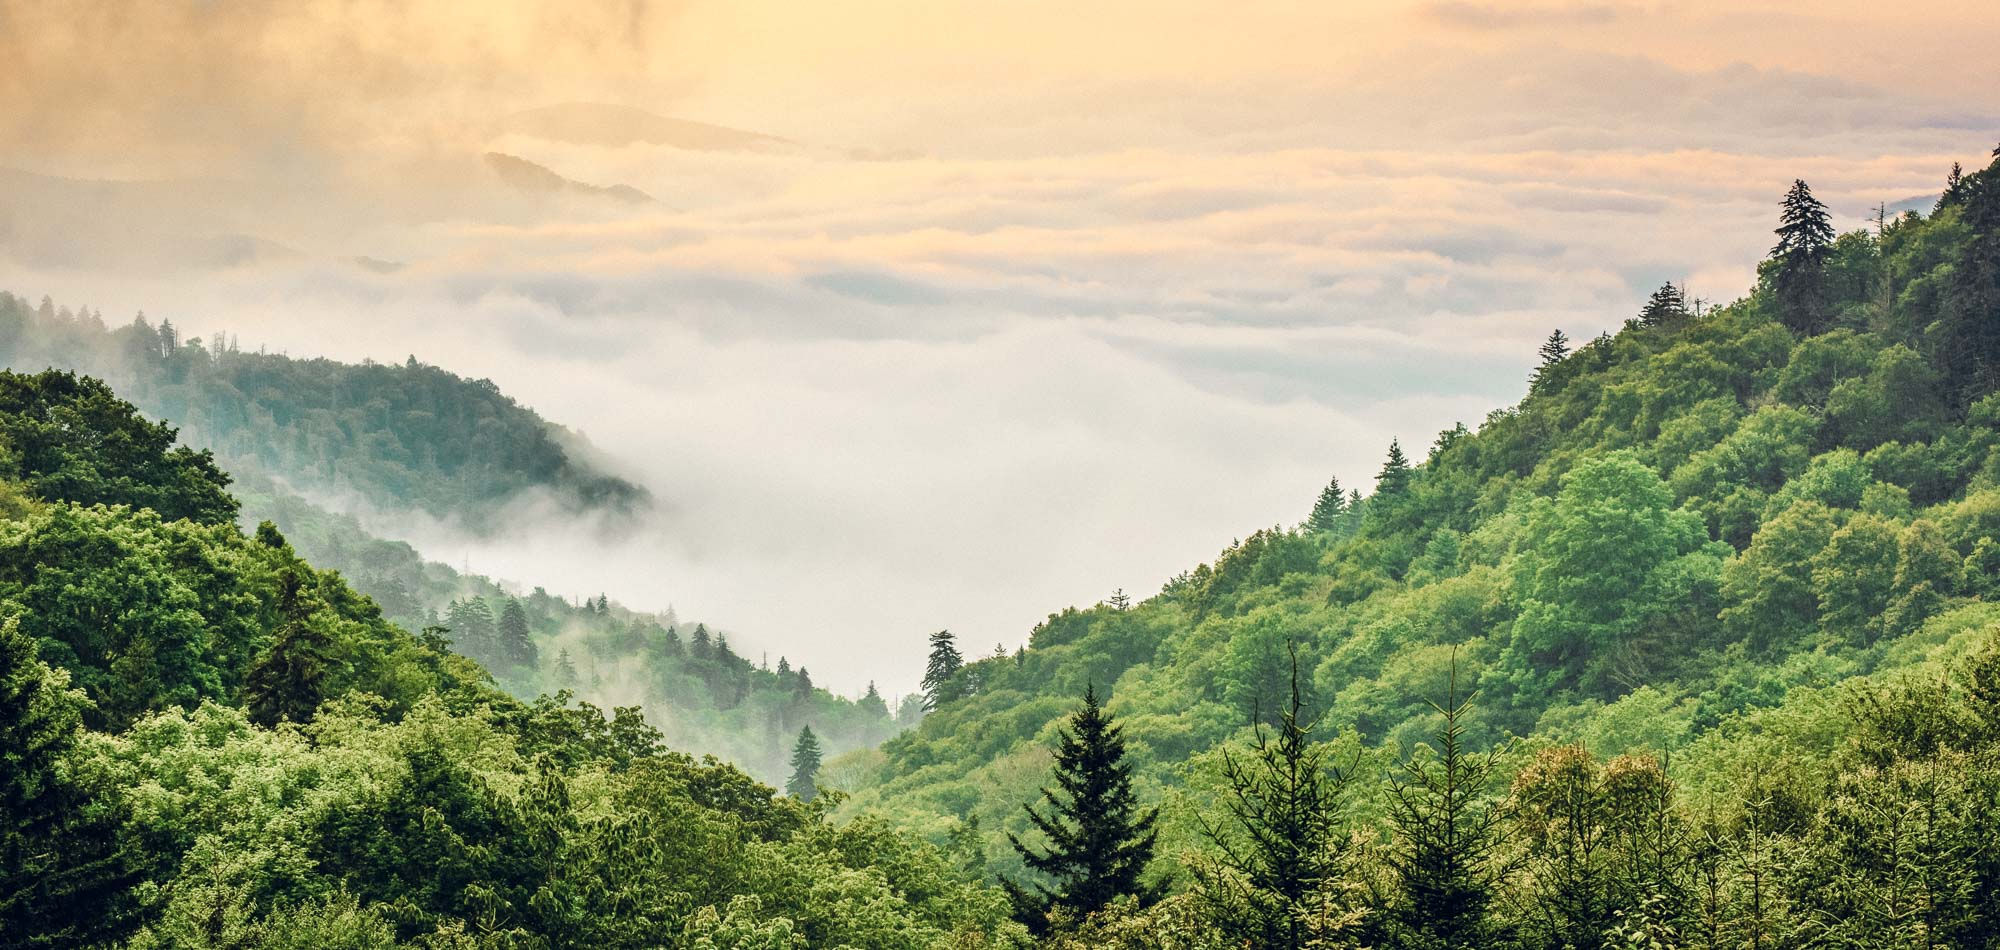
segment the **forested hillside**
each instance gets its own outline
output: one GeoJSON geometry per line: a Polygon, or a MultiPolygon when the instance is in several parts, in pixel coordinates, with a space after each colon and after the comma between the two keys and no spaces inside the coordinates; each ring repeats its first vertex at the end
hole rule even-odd
{"type": "Polygon", "coordinates": [[[2000,850],[1995,844],[2000,745],[1992,704],[2000,576],[2000,162],[1976,174],[1953,172],[1937,208],[1838,236],[1803,182],[1783,199],[1776,245],[1751,296],[1723,307],[1692,303],[1668,284],[1622,330],[1576,345],[1554,332],[1521,404],[1444,432],[1420,454],[1392,445],[1368,496],[1332,483],[1301,526],[1260,530],[1136,604],[1124,598],[1050,615],[1016,655],[963,662],[950,643],[934,644],[929,715],[919,728],[828,767],[855,796],[845,805],[974,848],[988,870],[1018,877],[1054,839],[1022,805],[1073,799],[1080,784],[1044,800],[1054,736],[1093,685],[1119,726],[1138,801],[1160,806],[1157,872],[1188,894],[1093,932],[1099,945],[1205,945],[1194,919],[1229,906],[1300,928],[1316,920],[1366,945],[1429,946],[1666,946],[1991,946],[2000,932],[2000,850]],[[1320,810],[1280,768],[1289,710],[1311,728],[1337,798],[1320,810]],[[1332,863],[1302,878],[1272,870],[1314,826],[1332,863]],[[1419,919],[1440,914],[1448,902],[1484,937],[1459,943],[1419,919]],[[1115,934],[1186,933],[1185,944],[1115,934]]]}
{"type": "Polygon", "coordinates": [[[548,422],[503,394],[488,380],[469,380],[411,359],[402,365],[352,364],[239,350],[233,338],[184,338],[169,320],[155,325],[142,314],[112,327],[98,311],[60,306],[45,297],[38,306],[0,292],[0,365],[28,373],[52,366],[101,377],[148,414],[174,423],[189,444],[211,448],[224,468],[243,477],[262,476],[311,497],[349,500],[379,512],[421,511],[471,531],[492,531],[509,504],[533,494],[573,511],[626,511],[649,502],[644,489],[602,470],[581,438],[548,422]]]}
{"type": "Polygon", "coordinates": [[[0,363],[27,371],[52,366],[104,376],[146,410],[178,423],[186,443],[207,447],[233,476],[246,528],[268,519],[314,564],[335,569],[378,604],[387,619],[407,629],[449,627],[456,651],[484,663],[501,687],[521,699],[565,690],[603,706],[643,706],[674,748],[720,756],[768,782],[786,778],[794,738],[810,721],[828,755],[877,744],[898,728],[883,699],[872,692],[856,702],[814,687],[809,671],[780,656],[775,670],[732,652],[726,636],[700,623],[634,613],[602,597],[580,605],[533,587],[522,594],[491,579],[423,560],[410,545],[375,537],[356,517],[327,510],[338,501],[382,512],[413,508],[474,531],[528,494],[546,494],[574,508],[622,512],[648,501],[642,489],[594,468],[582,443],[482,381],[467,380],[413,360],[404,366],[354,365],[238,351],[232,344],[179,339],[170,322],[153,326],[142,315],[126,326],[107,330],[101,315],[0,294],[0,363]]]}
{"type": "Polygon", "coordinates": [[[789,773],[793,746],[800,731],[810,725],[828,756],[875,745],[922,714],[918,697],[905,697],[905,708],[892,711],[873,685],[857,700],[815,686],[808,665],[793,666],[789,657],[748,657],[732,648],[727,634],[700,621],[630,610],[603,595],[576,603],[536,587],[523,592],[499,581],[426,560],[408,544],[374,537],[354,517],[332,513],[255,477],[236,487],[247,509],[279,526],[296,549],[312,563],[336,567],[349,583],[372,598],[388,619],[410,630],[443,626],[457,651],[482,663],[502,689],[522,699],[565,691],[603,707],[640,706],[674,749],[719,756],[764,781],[781,782],[789,773]]]}
{"type": "MultiPolygon", "coordinates": [[[[1907,948],[2000,946],[2000,470],[2000,160],[1951,179],[1936,209],[1839,236],[1803,181],[1783,197],[1776,244],[1750,297],[1714,308],[1665,285],[1623,329],[1576,347],[1552,333],[1522,403],[1441,435],[1419,461],[1393,444],[1368,496],[1330,483],[1300,526],[1262,529],[1137,603],[1123,595],[1049,616],[1017,654],[966,660],[949,633],[932,634],[922,723],[872,749],[824,763],[815,721],[800,726],[784,796],[730,766],[673,752],[639,711],[508,697],[469,652],[530,684],[587,674],[526,632],[565,624],[660,653],[677,641],[655,619],[547,598],[459,606],[413,636],[269,523],[245,532],[221,467],[88,377],[0,374],[0,946],[160,947],[1195,948],[1907,948]]],[[[716,701],[804,680],[797,671],[750,671],[698,628],[678,645],[716,701]]]]}
{"type": "Polygon", "coordinates": [[[247,534],[234,525],[236,503],[208,453],[176,447],[173,429],[144,420],[99,381],[51,372],[0,376],[0,947],[629,947],[976,946],[1006,931],[1003,899],[937,850],[870,821],[829,824],[807,771],[784,798],[730,766],[671,751],[636,709],[511,700],[437,628],[414,635],[384,620],[374,602],[302,559],[270,523],[247,534]]]}

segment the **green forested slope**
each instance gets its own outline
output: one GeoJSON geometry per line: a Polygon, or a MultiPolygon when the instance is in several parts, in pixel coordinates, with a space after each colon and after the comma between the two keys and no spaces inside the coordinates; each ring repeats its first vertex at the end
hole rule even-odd
{"type": "MultiPolygon", "coordinates": [[[[1475,747],[1504,747],[1527,786],[1563,743],[1587,748],[1560,773],[1588,787],[1604,759],[1635,752],[1666,761],[1700,833],[1736,848],[1745,833],[1783,832],[1789,901],[1821,888],[1878,888],[1909,854],[1831,857],[1823,851],[1877,832],[1858,812],[1936,805],[1941,767],[1975,806],[1955,835],[1991,832],[1996,793],[1991,716],[1951,674],[2000,627],[2000,287],[2000,165],[1953,180],[1935,212],[1835,237],[1799,185],[1755,292],[1724,308],[1689,304],[1670,286],[1621,330],[1572,349],[1557,335],[1521,404],[1441,434],[1414,466],[1395,448],[1366,499],[1331,486],[1305,526],[1260,530],[1138,604],[1105,603],[1050,615],[1016,656],[975,661],[933,684],[939,707],[916,729],[830,766],[854,795],[846,807],[977,846],[991,870],[1020,872],[1002,831],[1036,840],[1021,806],[1038,798],[1056,728],[1092,683],[1122,724],[1142,798],[1163,804],[1163,854],[1207,852],[1202,826],[1225,787],[1223,753],[1280,724],[1296,651],[1305,717],[1355,765],[1351,830],[1397,841],[1385,771],[1400,757],[1435,745],[1451,681],[1479,691],[1465,734],[1475,747]],[[1782,805],[1783,828],[1755,826],[1759,809],[1782,805]]],[[[1991,844],[1952,837],[1951,865],[1921,870],[1955,877],[1959,902],[2000,899],[1991,844]]],[[[1517,867],[1504,892],[1522,928],[1549,910],[1533,897],[1553,881],[1517,867]]],[[[1394,907],[1394,876],[1377,862],[1364,904],[1394,907]]],[[[1537,831],[1518,825],[1503,857],[1532,862],[1537,831]]],[[[1740,853],[1718,872],[1731,901],[1745,868],[1740,853]]],[[[1880,941],[1824,944],[1889,946],[1912,931],[1877,928],[1880,941]]],[[[1781,916],[1808,930],[1811,915],[1796,905],[1781,916]]],[[[1599,912],[1638,913],[1606,896],[1599,912]]],[[[1524,786],[1500,798],[1525,810],[1524,786]]]]}
{"type": "Polygon", "coordinates": [[[1002,898],[940,852],[871,821],[829,824],[821,806],[779,796],[730,766],[670,751],[637,711],[512,700],[432,630],[417,637],[383,620],[374,602],[303,560],[270,524],[246,535],[233,524],[234,503],[208,454],[173,448],[173,430],[141,419],[97,381],[55,373],[0,376],[0,947],[633,947],[976,946],[1009,932],[1002,898]]]}
{"type": "Polygon", "coordinates": [[[469,380],[411,359],[403,365],[354,364],[241,351],[221,340],[182,339],[169,320],[153,326],[142,314],[122,326],[108,327],[102,313],[60,307],[45,297],[39,306],[0,292],[0,365],[27,373],[51,367],[91,374],[106,381],[148,414],[175,424],[189,444],[211,448],[225,469],[242,477],[263,476],[314,497],[351,498],[380,511],[418,510],[473,531],[492,531],[509,504],[537,492],[573,510],[623,511],[648,503],[644,489],[598,468],[582,440],[511,400],[488,380],[469,380]]]}
{"type": "Polygon", "coordinates": [[[51,366],[102,376],[146,411],[177,423],[187,443],[208,448],[234,477],[245,525],[271,520],[312,563],[339,571],[405,630],[444,625],[456,651],[483,662],[503,689],[522,699],[565,689],[602,706],[643,705],[674,748],[722,756],[769,783],[785,779],[793,740],[809,724],[832,755],[878,743],[898,727],[879,694],[852,701],[813,686],[809,670],[764,670],[731,650],[726,637],[702,624],[631,612],[606,600],[577,605],[533,587],[524,592],[423,559],[408,544],[376,538],[354,517],[329,511],[328,505],[349,504],[376,511],[416,509],[474,531],[483,530],[530,494],[552,497],[577,510],[625,511],[648,502],[642,489],[594,468],[581,441],[512,401],[486,380],[468,380],[414,361],[398,367],[295,359],[178,339],[170,324],[153,325],[142,318],[110,330],[99,315],[0,294],[0,364],[31,371],[51,366]],[[499,650],[499,623],[517,605],[532,642],[499,650]]]}
{"type": "Polygon", "coordinates": [[[454,651],[481,661],[502,689],[520,698],[564,691],[603,707],[640,706],[673,748],[722,757],[763,781],[779,783],[787,777],[792,746],[801,729],[811,727],[829,756],[875,745],[917,717],[916,707],[893,712],[873,686],[857,700],[814,686],[809,668],[781,656],[771,668],[734,650],[726,633],[698,621],[630,610],[602,595],[578,604],[535,587],[524,593],[494,580],[426,560],[407,544],[375,538],[353,517],[333,513],[255,477],[238,488],[247,509],[277,524],[300,553],[316,564],[335,566],[349,583],[375,600],[387,618],[409,630],[443,626],[454,651]],[[526,631],[526,642],[508,638],[509,629],[526,631]]]}

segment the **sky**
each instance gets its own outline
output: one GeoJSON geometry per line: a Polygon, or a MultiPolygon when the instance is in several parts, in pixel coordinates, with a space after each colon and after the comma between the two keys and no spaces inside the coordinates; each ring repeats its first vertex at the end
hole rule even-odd
{"type": "Polygon", "coordinates": [[[1520,398],[1538,344],[1556,327],[1579,339],[1619,325],[1664,280],[1721,303],[1748,289],[1790,180],[1806,178],[1845,229],[1863,226],[1875,207],[1934,195],[1952,161],[1982,165],[2000,132],[2000,10],[1984,3],[1556,2],[1275,3],[684,0],[680,2],[0,1],[0,288],[128,318],[134,311],[296,355],[424,361],[483,378],[589,440],[661,503],[613,541],[565,520],[525,519],[513,533],[476,541],[437,525],[377,522],[438,559],[570,594],[594,594],[721,623],[747,653],[786,654],[834,689],[914,689],[928,632],[949,627],[975,652],[1018,644],[1045,614],[1125,589],[1140,597],[1257,528],[1299,522],[1329,477],[1366,490],[1391,438],[1413,448],[1520,398]],[[641,202],[586,189],[526,192],[497,174],[488,152],[518,157],[585,186],[637,188],[641,202]]]}

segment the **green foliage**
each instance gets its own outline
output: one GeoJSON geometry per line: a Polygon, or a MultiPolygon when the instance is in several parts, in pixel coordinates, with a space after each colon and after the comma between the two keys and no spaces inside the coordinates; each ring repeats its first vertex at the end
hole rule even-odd
{"type": "Polygon", "coordinates": [[[1100,705],[1091,687],[1061,735],[1055,758],[1054,779],[1058,790],[1042,789],[1046,813],[1029,804],[1023,810],[1047,845],[1032,847],[1010,833],[1009,840],[1026,865],[1043,879],[1024,887],[1010,880],[1002,881],[1014,905],[1015,917],[1037,933],[1049,928],[1051,915],[1083,916],[1101,910],[1120,897],[1134,898],[1142,905],[1158,898],[1159,886],[1143,879],[1157,842],[1157,810],[1139,808],[1120,730],[1100,705]]]}
{"type": "Polygon", "coordinates": [[[210,454],[175,445],[176,429],[142,419],[102,381],[54,370],[28,376],[0,370],[0,462],[0,479],[14,480],[39,499],[152,508],[168,519],[188,518],[203,523],[229,522],[235,516],[236,502],[225,492],[229,479],[216,466],[210,454]]]}
{"type": "MultiPolygon", "coordinates": [[[[0,365],[26,369],[51,366],[90,374],[108,382],[151,415],[173,420],[190,443],[209,447],[223,466],[240,477],[278,480],[318,496],[357,495],[384,511],[419,510],[475,530],[491,530],[509,503],[537,491],[575,510],[627,510],[647,503],[644,489],[602,471],[580,438],[551,424],[502,394],[490,381],[465,379],[412,359],[401,365],[305,360],[180,339],[168,322],[155,327],[141,315],[129,325],[108,331],[99,321],[74,318],[66,308],[37,311],[20,298],[0,293],[0,365]]],[[[109,443],[100,464],[118,465],[117,443],[109,443]]],[[[171,519],[196,513],[146,503],[171,519]]],[[[186,491],[171,480],[147,478],[167,492],[186,491]]],[[[105,499],[71,493],[62,495],[86,503],[105,499]]]]}
{"type": "MultiPolygon", "coordinates": [[[[1228,759],[1250,716],[1281,721],[1288,646],[1312,670],[1300,693],[1304,709],[1378,760],[1436,763],[1435,734],[1455,719],[1422,700],[1447,693],[1453,674],[1480,687],[1480,717],[1456,720],[1461,760],[1488,760],[1493,784],[1520,774],[1557,741],[1590,749],[1503,802],[1481,788],[1494,842],[1467,891],[1482,894],[1491,940],[1513,945],[1788,946],[1822,939],[1805,854],[1825,870],[1866,852],[1851,837],[1813,844],[1841,782],[1881,765],[1859,761],[1845,743],[1875,725],[1832,709],[1856,676],[1883,683],[1914,669],[1932,676],[1992,633],[1986,604],[2000,585],[2000,396],[1963,360],[1943,354],[1940,322],[1990,224],[1971,224],[1965,192],[1933,213],[1886,220],[1878,233],[1832,234],[1801,187],[1762,286],[1748,299],[1599,337],[1543,365],[1521,405],[1492,413],[1476,431],[1446,430],[1422,464],[1388,463],[1375,496],[1349,502],[1348,526],[1257,531],[1125,611],[1075,607],[1050,615],[1015,662],[866,759],[843,812],[884,814],[939,838],[972,818],[988,839],[989,873],[1017,874],[1022,864],[994,841],[1030,829],[1013,804],[1033,793],[1043,748],[1086,679],[1111,685],[1139,800],[1160,805],[1161,847],[1196,869],[1219,860],[1199,821],[1229,794],[1228,759]],[[1546,805],[1540,832],[1522,816],[1532,800],[1546,805]]],[[[1397,880],[1387,861],[1413,840],[1394,820],[1394,792],[1358,782],[1346,807],[1361,847],[1355,879],[1362,922],[1335,940],[1397,946],[1384,916],[1397,880]]],[[[1221,915],[1199,902],[1107,911],[1078,925],[1113,946],[1127,929],[1156,923],[1188,947],[1220,942],[1221,915]]],[[[1840,931],[1846,946],[1912,945],[1911,930],[1840,931]]],[[[1976,703],[1940,699],[1928,705],[1956,718],[1976,703]]],[[[1931,795],[1918,781],[1899,779],[1892,797],[1931,795]]],[[[1970,746],[1961,774],[1991,768],[1970,746]]],[[[1922,722],[1924,705],[1912,701],[1894,714],[1922,722]]],[[[1843,870],[1863,880],[1888,857],[1843,870]]]]}

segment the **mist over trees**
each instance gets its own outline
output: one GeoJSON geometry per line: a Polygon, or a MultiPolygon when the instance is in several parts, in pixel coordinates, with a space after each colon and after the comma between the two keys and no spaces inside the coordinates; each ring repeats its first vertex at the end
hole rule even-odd
{"type": "MultiPolygon", "coordinates": [[[[801,662],[753,663],[717,627],[467,579],[323,514],[243,526],[227,468],[93,378],[54,371],[0,375],[0,945],[129,947],[1222,948],[1994,947],[2000,938],[2000,550],[2000,163],[1952,175],[1936,208],[1842,235],[1802,181],[1777,206],[1779,240],[1749,297],[1713,308],[1663,286],[1618,333],[1520,354],[1534,376],[1521,403],[1441,433],[1420,457],[1392,441],[1367,497],[1334,482],[1300,502],[1299,527],[1259,529],[1151,593],[1052,612],[1018,652],[965,650],[948,630],[909,640],[928,660],[923,688],[894,710],[873,686],[858,702],[827,697],[801,662]],[[784,793],[733,765],[672,748],[678,718],[762,743],[747,755],[784,793]],[[568,693],[637,676],[668,702],[604,707],[568,693]],[[367,569],[381,599],[304,553],[309,541],[367,569]]],[[[96,319],[4,300],[0,329],[96,319]]],[[[161,326],[147,353],[190,348],[161,326]]]]}

